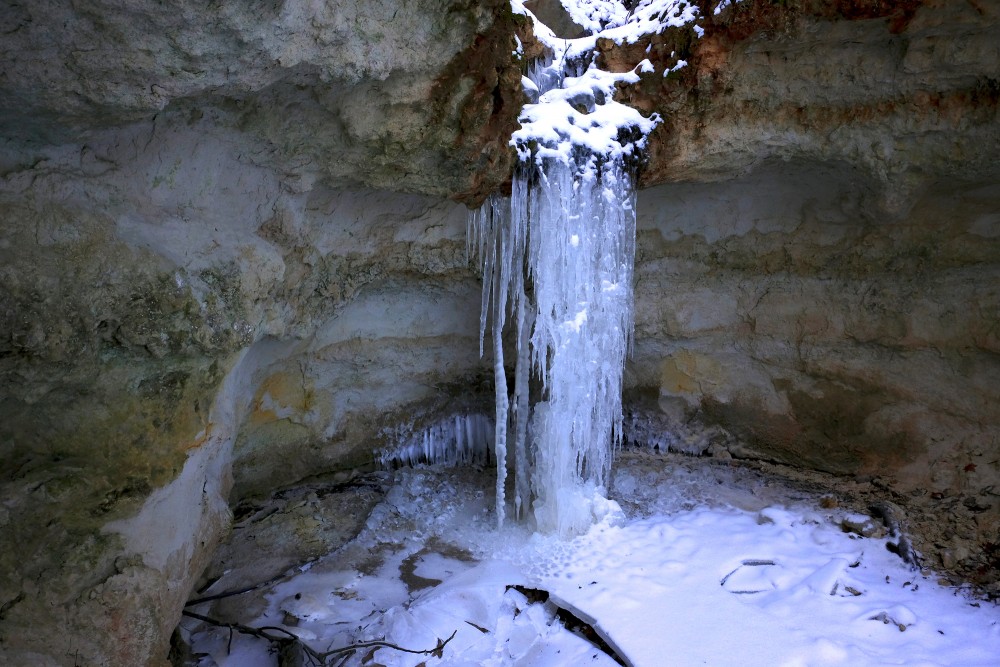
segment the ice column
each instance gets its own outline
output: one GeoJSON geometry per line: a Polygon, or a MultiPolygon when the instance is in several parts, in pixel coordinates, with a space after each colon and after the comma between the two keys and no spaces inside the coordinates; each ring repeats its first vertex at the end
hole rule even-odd
{"type": "Polygon", "coordinates": [[[506,511],[506,479],[509,466],[514,468],[513,505],[519,515],[531,508],[540,530],[568,535],[581,532],[609,509],[604,496],[612,449],[620,438],[622,374],[632,329],[632,282],[635,246],[635,195],[631,171],[657,118],[644,118],[636,111],[612,101],[616,81],[636,79],[634,73],[613,74],[597,69],[586,54],[572,54],[570,44],[554,44],[549,62],[533,68],[524,86],[535,97],[520,116],[521,128],[512,139],[520,157],[509,202],[495,197],[471,217],[470,244],[481,260],[484,280],[480,349],[490,315],[496,379],[497,516],[502,526],[506,511]],[[513,399],[509,399],[502,338],[506,328],[516,350],[513,399]]]}
{"type": "Polygon", "coordinates": [[[544,160],[537,170],[537,179],[530,179],[535,163],[517,178],[525,180],[526,197],[512,201],[514,225],[531,228],[527,263],[534,288],[535,323],[530,339],[532,363],[540,379],[542,400],[535,405],[533,421],[534,467],[531,473],[535,517],[540,529],[566,534],[581,532],[605,511],[604,488],[610,467],[611,448],[620,439],[622,374],[632,328],[632,280],[635,245],[634,190],[621,160],[584,157],[570,161],[544,160]]]}

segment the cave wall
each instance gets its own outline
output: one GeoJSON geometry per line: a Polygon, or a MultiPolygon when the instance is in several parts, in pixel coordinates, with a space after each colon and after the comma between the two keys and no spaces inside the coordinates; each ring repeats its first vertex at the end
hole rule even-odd
{"type": "Polygon", "coordinates": [[[734,456],[758,458],[870,480],[876,478],[899,493],[945,496],[991,511],[978,540],[984,543],[996,538],[998,468],[1000,332],[1000,182],[943,183],[924,189],[906,216],[889,217],[872,204],[879,196],[865,175],[844,166],[778,162],[722,184],[675,184],[653,187],[639,195],[636,347],[629,377],[640,404],[643,397],[679,424],[693,417],[723,426],[739,440],[727,447],[734,456]]]}
{"type": "Polygon", "coordinates": [[[1000,409],[998,351],[1000,128],[1000,2],[743,2],[717,14],[707,11],[697,40],[694,26],[665,31],[627,46],[598,41],[604,66],[623,72],[648,57],[654,68],[620,91],[621,98],[664,119],[654,133],[639,200],[636,361],[630,368],[632,407],[655,422],[662,418],[682,432],[690,422],[721,427],[727,438],[693,437],[677,446],[824,470],[873,485],[900,503],[932,507],[936,520],[924,520],[926,563],[958,569],[965,577],[997,588],[1000,538],[1000,409]]]}
{"type": "MultiPolygon", "coordinates": [[[[0,298],[0,660],[8,664],[160,664],[184,600],[230,521],[229,503],[317,474],[365,465],[392,427],[482,406],[491,394],[488,366],[478,355],[479,279],[465,259],[465,203],[474,204],[508,180],[513,157],[505,145],[522,100],[515,31],[528,55],[538,52],[528,27],[501,2],[251,3],[130,3],[128,12],[103,1],[48,1],[0,8],[0,298]]],[[[1000,8],[993,2],[825,3],[747,0],[706,21],[703,41],[673,30],[629,48],[600,44],[606,67],[628,68],[648,56],[655,69],[620,95],[641,109],[662,114],[639,195],[635,354],[627,369],[627,407],[678,430],[699,423],[723,429],[725,451],[877,481],[890,491],[940,500],[943,546],[974,561],[998,535],[1000,264],[1000,121],[998,117],[1000,8]],[[683,55],[691,64],[664,77],[683,55]]]]}
{"type": "Polygon", "coordinates": [[[19,147],[87,143],[90,132],[145,121],[162,113],[186,113],[193,122],[207,114],[247,135],[246,160],[288,172],[322,173],[329,181],[446,196],[482,197],[510,172],[512,156],[505,146],[520,107],[520,66],[513,54],[515,25],[524,23],[503,0],[419,0],[403,3],[387,0],[358,3],[328,3],[299,0],[206,3],[188,0],[165,5],[157,0],[137,0],[125,6],[108,0],[10,2],[0,9],[0,63],[0,136],[19,147]]]}
{"type": "Polygon", "coordinates": [[[0,549],[0,652],[10,664],[151,664],[162,657],[181,605],[230,520],[229,502],[333,469],[369,464],[385,429],[448,409],[469,408],[470,399],[460,387],[479,386],[484,370],[478,354],[479,281],[466,260],[466,207],[432,196],[339,188],[247,163],[243,136],[209,122],[169,116],[92,136],[86,147],[49,148],[35,164],[8,173],[0,196],[3,339],[0,349],[3,528],[5,548],[0,549]],[[53,623],[66,631],[53,640],[53,623]]]}
{"type": "Polygon", "coordinates": [[[479,283],[465,259],[465,208],[441,196],[480,196],[508,174],[512,158],[505,145],[521,99],[512,14],[505,2],[381,2],[327,6],[303,2],[201,3],[53,2],[0,7],[0,397],[0,662],[7,664],[162,664],[183,603],[230,520],[229,501],[327,470],[367,463],[385,428],[470,401],[457,387],[478,384],[481,373],[477,342],[479,283]]]}

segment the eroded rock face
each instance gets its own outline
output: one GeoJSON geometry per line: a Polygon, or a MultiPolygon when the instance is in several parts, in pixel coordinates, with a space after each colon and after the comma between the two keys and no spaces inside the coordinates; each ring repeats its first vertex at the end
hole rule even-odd
{"type": "MultiPolygon", "coordinates": [[[[722,426],[739,439],[727,447],[731,454],[832,472],[876,484],[918,501],[936,499],[969,522],[966,538],[982,546],[994,543],[1000,526],[1000,504],[994,490],[1000,482],[997,443],[1000,364],[998,330],[1000,295],[1000,186],[994,182],[943,185],[925,190],[905,217],[887,220],[870,201],[879,195],[865,177],[842,167],[776,162],[727,183],[659,185],[640,194],[635,358],[631,366],[635,406],[652,403],[679,425],[694,417],[722,426]]],[[[981,574],[984,581],[996,578],[994,564],[981,574]]],[[[967,562],[969,573],[990,561],[967,562]]],[[[929,547],[926,554],[932,563],[939,554],[929,547]]],[[[951,537],[943,530],[941,549],[951,537]]]]}
{"type": "Polygon", "coordinates": [[[621,97],[642,110],[659,112],[665,121],[657,128],[643,184],[716,179],[747,172],[769,159],[844,162],[881,185],[881,206],[889,216],[906,212],[926,185],[945,175],[967,181],[996,177],[998,106],[1000,102],[1000,46],[994,36],[1000,20],[1000,8],[994,3],[932,1],[819,3],[806,0],[783,3],[747,0],[714,14],[708,2],[703,10],[704,37],[695,40],[694,28],[672,29],[622,47],[603,41],[597,45],[606,66],[617,71],[632,69],[642,58],[650,58],[655,71],[641,74],[641,81],[622,90],[621,97]]]}
{"type": "Polygon", "coordinates": [[[506,1],[424,0],[413,2],[312,3],[299,0],[212,3],[184,2],[167,5],[151,0],[129,3],[128,9],[100,0],[78,3],[50,0],[9,5],[0,11],[0,60],[6,64],[0,73],[0,135],[31,145],[87,142],[87,132],[143,121],[162,113],[184,115],[194,123],[206,116],[246,133],[252,142],[243,159],[287,172],[321,174],[328,183],[363,185],[480,200],[511,172],[511,152],[505,146],[520,107],[520,67],[514,54],[514,30],[525,18],[513,16],[506,1]]]}
{"type": "Polygon", "coordinates": [[[773,423],[764,442],[799,442],[798,458],[815,456],[834,471],[872,474],[913,461],[912,436],[877,447],[874,432],[894,422],[882,404],[913,401],[929,412],[985,428],[984,437],[997,425],[989,379],[995,374],[999,341],[996,334],[1000,231],[992,226],[1000,192],[996,183],[979,183],[928,189],[904,220],[886,221],[867,205],[865,179],[839,168],[776,163],[724,184],[665,185],[645,191],[640,199],[641,238],[639,340],[680,348],[658,370],[657,383],[683,412],[707,398],[714,403],[704,407],[723,412],[743,393],[755,394],[754,419],[765,421],[764,415],[832,415],[829,421],[803,430],[802,425],[773,423]],[[773,362],[775,354],[787,357],[780,363],[790,375],[784,378],[758,370],[773,362]],[[796,391],[786,381],[802,372],[816,384],[796,391]],[[808,394],[828,406],[811,406],[808,394]]]}
{"type": "Polygon", "coordinates": [[[512,14],[505,3],[376,3],[315,8],[302,2],[232,5],[132,3],[127,12],[106,3],[51,3],[4,7],[0,182],[0,458],[0,526],[0,660],[6,664],[157,664],[166,657],[168,638],[193,584],[231,521],[227,501],[332,468],[367,463],[383,428],[470,402],[455,387],[476,386],[481,372],[477,346],[478,282],[465,261],[465,209],[439,197],[488,191],[510,171],[505,139],[521,98],[512,14]],[[391,195],[371,185],[426,194],[391,195]]]}
{"type": "MultiPolygon", "coordinates": [[[[478,352],[479,281],[465,257],[465,208],[445,197],[475,204],[510,176],[508,138],[522,100],[515,30],[528,58],[540,48],[505,3],[423,1],[319,5],[298,2],[131,4],[36,2],[1,9],[0,129],[0,530],[0,660],[10,664],[158,664],[184,600],[230,522],[229,505],[319,473],[366,465],[390,426],[481,407],[493,392],[478,352]]],[[[601,45],[607,66],[628,68],[648,56],[658,70],[620,94],[642,109],[663,114],[641,192],[635,359],[627,368],[629,406],[669,423],[699,418],[729,431],[728,452],[824,470],[881,485],[888,493],[933,495],[943,518],[935,558],[969,575],[995,581],[1000,444],[996,379],[1000,374],[1000,123],[997,118],[997,9],[990,3],[776,3],[746,0],[716,17],[700,42],[680,31],[651,38],[630,49],[601,45]],[[692,64],[664,77],[680,56],[692,64]]]]}

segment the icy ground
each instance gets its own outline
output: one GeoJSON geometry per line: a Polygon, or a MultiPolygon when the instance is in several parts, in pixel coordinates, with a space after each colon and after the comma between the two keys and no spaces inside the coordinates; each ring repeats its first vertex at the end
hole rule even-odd
{"type": "MultiPolygon", "coordinates": [[[[827,506],[835,503],[725,463],[655,457],[627,452],[616,463],[612,495],[625,510],[617,525],[607,521],[572,541],[536,534],[519,524],[496,531],[489,472],[469,469],[406,469],[393,473],[392,486],[357,538],[325,558],[262,591],[266,609],[257,619],[238,619],[249,626],[283,626],[320,651],[358,641],[383,638],[406,648],[428,649],[455,633],[439,658],[382,648],[357,651],[346,665],[615,665],[613,659],[557,620],[552,599],[593,625],[635,666],[692,665],[1000,665],[1000,608],[938,583],[933,573],[914,571],[886,547],[893,539],[871,518],[827,506]],[[545,604],[525,595],[525,589],[542,589],[554,596],[545,604]]],[[[185,621],[203,665],[251,667],[278,665],[266,642],[237,634],[200,625],[185,621]]]]}

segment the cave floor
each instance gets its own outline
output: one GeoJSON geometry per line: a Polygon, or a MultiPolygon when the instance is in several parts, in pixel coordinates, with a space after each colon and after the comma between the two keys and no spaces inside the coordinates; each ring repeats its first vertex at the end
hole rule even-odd
{"type": "MultiPolygon", "coordinates": [[[[610,494],[623,510],[571,541],[537,534],[525,522],[495,530],[492,471],[463,468],[404,469],[306,485],[277,494],[270,502],[242,506],[233,539],[222,549],[201,598],[253,587],[251,591],[190,606],[192,612],[228,623],[282,628],[319,653],[362,641],[383,640],[409,649],[432,649],[451,638],[436,654],[410,654],[382,645],[331,657],[328,664],[417,665],[702,665],[995,665],[1000,651],[1000,608],[929,570],[915,568],[900,557],[912,555],[901,510],[887,500],[874,513],[861,511],[871,499],[811,476],[782,474],[771,467],[626,449],[617,456],[610,494]]],[[[174,663],[246,667],[311,664],[301,651],[278,652],[268,641],[186,618],[179,631],[189,650],[174,663]]]]}

